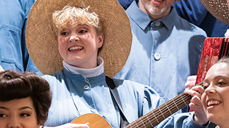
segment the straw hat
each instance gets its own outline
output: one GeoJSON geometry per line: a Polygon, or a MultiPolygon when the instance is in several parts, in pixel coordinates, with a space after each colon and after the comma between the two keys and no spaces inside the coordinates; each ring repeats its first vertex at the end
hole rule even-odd
{"type": "Polygon", "coordinates": [[[219,20],[224,23],[229,25],[229,12],[227,0],[200,0],[207,10],[214,16],[219,20]]]}
{"type": "Polygon", "coordinates": [[[43,74],[49,74],[57,72],[63,69],[62,60],[63,60],[59,53],[58,48],[57,37],[54,26],[52,20],[52,13],[57,10],[61,10],[65,6],[67,5],[79,7],[86,7],[90,6],[89,10],[97,13],[98,14],[103,26],[105,38],[104,41],[103,46],[99,54],[104,60],[104,66],[105,74],[112,77],[121,70],[125,63],[128,57],[131,47],[132,37],[129,20],[124,10],[120,5],[117,0],[54,0],[36,0],[30,12],[26,29],[26,43],[28,50],[30,56],[37,67],[43,74]]]}

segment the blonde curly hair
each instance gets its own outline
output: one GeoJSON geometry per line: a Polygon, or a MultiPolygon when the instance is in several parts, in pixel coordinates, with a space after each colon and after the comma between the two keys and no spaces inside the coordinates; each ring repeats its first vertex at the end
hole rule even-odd
{"type": "Polygon", "coordinates": [[[102,32],[102,24],[100,22],[99,16],[94,12],[89,12],[89,10],[90,6],[86,7],[88,8],[84,8],[72,7],[67,5],[61,10],[56,11],[52,13],[53,22],[57,29],[60,30],[69,25],[86,24],[91,25],[95,27],[98,34],[101,34],[102,32]]]}

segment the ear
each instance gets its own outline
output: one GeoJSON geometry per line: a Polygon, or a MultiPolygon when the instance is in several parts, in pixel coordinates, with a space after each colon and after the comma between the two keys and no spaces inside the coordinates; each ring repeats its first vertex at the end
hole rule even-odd
{"type": "Polygon", "coordinates": [[[104,39],[104,35],[102,34],[100,34],[97,39],[97,44],[98,48],[101,48],[103,44],[104,39]]]}

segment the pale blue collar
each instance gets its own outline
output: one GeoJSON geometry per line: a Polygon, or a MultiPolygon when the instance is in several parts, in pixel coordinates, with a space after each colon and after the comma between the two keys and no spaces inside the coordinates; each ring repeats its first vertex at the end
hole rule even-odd
{"type": "Polygon", "coordinates": [[[132,19],[142,30],[146,30],[149,25],[153,20],[153,22],[156,21],[161,21],[169,30],[172,29],[175,24],[177,20],[178,17],[179,19],[178,15],[176,11],[172,6],[171,11],[168,16],[166,16],[162,18],[158,19],[153,19],[147,14],[141,10],[138,6],[137,2],[135,1],[133,1],[129,7],[128,7],[126,11],[130,19],[132,19]]]}
{"type": "Polygon", "coordinates": [[[98,66],[94,68],[88,69],[83,68],[75,67],[71,65],[70,65],[64,61],[63,60],[63,65],[66,70],[71,72],[75,74],[81,74],[84,78],[93,77],[100,75],[103,73],[104,73],[104,62],[102,58],[100,57],[98,57],[97,62],[98,62],[98,66]]]}

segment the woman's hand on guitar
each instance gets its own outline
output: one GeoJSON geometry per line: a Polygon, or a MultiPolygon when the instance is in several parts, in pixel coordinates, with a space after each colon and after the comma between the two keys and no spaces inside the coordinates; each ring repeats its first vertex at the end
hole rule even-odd
{"type": "Polygon", "coordinates": [[[192,95],[192,97],[190,101],[189,106],[192,111],[194,111],[195,115],[194,116],[194,120],[196,124],[203,125],[207,123],[208,121],[207,117],[202,104],[201,99],[201,95],[203,94],[204,90],[204,89],[201,85],[197,85],[190,88],[186,88],[185,93],[190,94],[188,95],[192,95]]]}
{"type": "Polygon", "coordinates": [[[88,124],[76,124],[68,123],[60,126],[52,127],[43,127],[46,128],[89,128],[88,124]]]}

